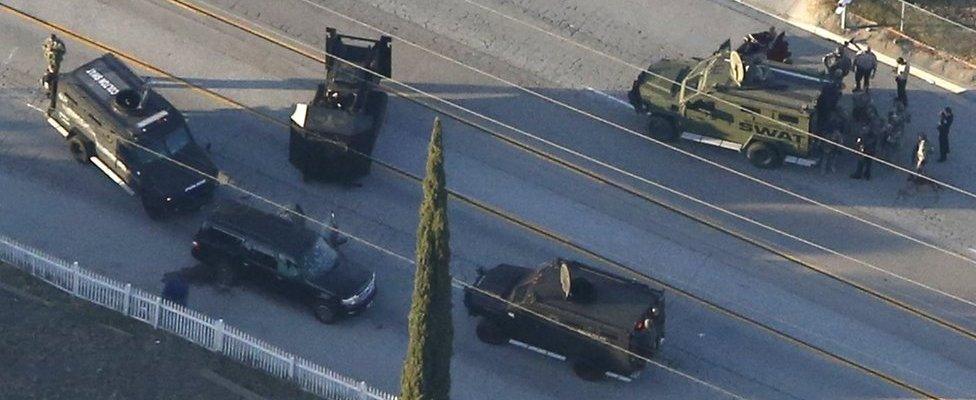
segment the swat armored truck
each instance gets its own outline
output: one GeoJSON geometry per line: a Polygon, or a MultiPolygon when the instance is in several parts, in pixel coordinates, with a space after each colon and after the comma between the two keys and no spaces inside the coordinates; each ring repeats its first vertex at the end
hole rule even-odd
{"type": "Polygon", "coordinates": [[[155,219],[172,210],[195,210],[211,200],[216,183],[200,174],[214,177],[218,171],[207,154],[195,141],[188,128],[183,115],[144,81],[113,55],[106,54],[70,72],[60,75],[54,106],[48,113],[47,121],[65,138],[73,158],[80,163],[92,163],[129,194],[138,196],[148,215],[155,219]]]}
{"type": "Polygon", "coordinates": [[[326,81],[318,85],[312,103],[298,103],[291,118],[289,156],[290,162],[301,171],[304,180],[315,179],[336,182],[350,182],[369,173],[371,163],[369,159],[383,120],[388,99],[386,94],[376,88],[382,77],[391,77],[391,37],[383,36],[378,40],[338,34],[334,28],[327,28],[326,49],[326,81]]]}
{"type": "Polygon", "coordinates": [[[574,372],[583,379],[594,380],[607,376],[628,380],[635,378],[645,365],[645,359],[655,355],[665,337],[665,305],[663,292],[634,281],[610,274],[575,261],[556,259],[535,269],[503,264],[486,271],[479,269],[479,275],[472,287],[465,288],[464,303],[470,315],[481,317],[476,330],[479,339],[490,344],[510,343],[571,362],[574,372]]]}
{"type": "Polygon", "coordinates": [[[666,141],[682,138],[743,152],[753,165],[762,168],[773,168],[785,161],[807,166],[815,164],[821,143],[803,132],[822,134],[827,130],[828,121],[846,121],[845,113],[840,109],[841,85],[820,71],[769,60],[762,51],[745,55],[728,49],[726,45],[710,57],[703,59],[673,60],[665,59],[651,65],[636,78],[628,95],[630,102],[637,112],[649,115],[649,132],[652,137],[666,141]]]}
{"type": "Polygon", "coordinates": [[[220,205],[195,234],[191,253],[193,257],[214,268],[221,285],[230,285],[239,280],[243,280],[293,299],[310,307],[321,322],[330,324],[342,317],[359,313],[370,306],[376,294],[376,275],[358,264],[350,262],[335,247],[336,243],[305,225],[304,220],[290,215],[275,215],[241,203],[227,202],[220,205]]]}

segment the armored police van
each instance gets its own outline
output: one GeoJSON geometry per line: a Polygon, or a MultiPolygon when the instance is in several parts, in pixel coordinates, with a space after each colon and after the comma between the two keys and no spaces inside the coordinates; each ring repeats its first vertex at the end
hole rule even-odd
{"type": "Polygon", "coordinates": [[[56,100],[47,120],[66,140],[73,158],[80,163],[92,163],[128,193],[139,197],[148,215],[155,220],[168,211],[183,210],[195,210],[211,200],[216,183],[189,168],[213,177],[218,171],[207,154],[196,142],[190,133],[183,115],[144,81],[113,55],[106,54],[70,72],[60,75],[56,100]],[[178,163],[163,158],[173,158],[178,163]]]}
{"type": "Polygon", "coordinates": [[[665,142],[681,138],[743,152],[751,163],[760,168],[772,168],[781,165],[784,161],[806,166],[815,165],[821,143],[803,132],[822,134],[829,120],[846,118],[838,105],[841,85],[819,71],[789,64],[766,60],[763,53],[743,55],[727,48],[723,48],[706,59],[662,60],[651,65],[636,78],[628,97],[636,112],[649,114],[649,135],[665,142]]]}
{"type": "Polygon", "coordinates": [[[339,34],[334,28],[327,28],[326,49],[326,80],[318,86],[311,103],[297,103],[291,119],[289,153],[289,161],[301,171],[303,180],[317,180],[348,183],[369,173],[371,162],[370,158],[384,117],[388,99],[386,93],[376,89],[382,77],[391,77],[391,37],[383,36],[378,40],[339,34]]]}
{"type": "Polygon", "coordinates": [[[663,341],[665,333],[665,304],[663,292],[626,278],[607,273],[575,261],[558,259],[542,264],[538,269],[502,264],[488,270],[479,270],[479,275],[473,286],[465,289],[464,303],[470,315],[481,317],[476,330],[479,339],[490,344],[512,344],[570,362],[575,373],[583,379],[594,380],[609,376],[627,381],[635,378],[645,365],[645,359],[655,356],[663,341]]]}

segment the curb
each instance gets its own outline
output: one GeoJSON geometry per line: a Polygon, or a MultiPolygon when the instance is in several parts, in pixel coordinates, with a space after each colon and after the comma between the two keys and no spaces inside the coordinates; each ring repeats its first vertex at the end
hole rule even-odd
{"type": "MultiPolygon", "coordinates": [[[[825,39],[841,44],[848,40],[843,36],[814,25],[782,17],[755,5],[749,3],[743,0],[731,0],[746,7],[813,34],[825,39]]],[[[912,66],[910,74],[919,78],[924,81],[939,87],[954,94],[961,95],[969,91],[969,89],[918,67],[912,66]]],[[[897,64],[895,58],[875,51],[878,61],[893,67],[897,64]]]]}

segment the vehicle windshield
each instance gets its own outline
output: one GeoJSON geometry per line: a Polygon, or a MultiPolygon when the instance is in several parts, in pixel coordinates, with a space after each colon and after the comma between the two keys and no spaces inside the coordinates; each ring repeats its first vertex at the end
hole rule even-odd
{"type": "Polygon", "coordinates": [[[131,152],[138,160],[142,164],[149,164],[161,160],[161,157],[173,157],[185,149],[192,141],[190,135],[185,126],[181,126],[165,134],[155,134],[156,137],[139,140],[138,145],[145,148],[137,147],[131,152]]]}
{"type": "Polygon", "coordinates": [[[318,237],[314,244],[304,255],[301,260],[302,266],[307,278],[311,279],[325,274],[333,270],[338,265],[339,259],[337,252],[331,247],[326,242],[323,237],[318,237]]]}

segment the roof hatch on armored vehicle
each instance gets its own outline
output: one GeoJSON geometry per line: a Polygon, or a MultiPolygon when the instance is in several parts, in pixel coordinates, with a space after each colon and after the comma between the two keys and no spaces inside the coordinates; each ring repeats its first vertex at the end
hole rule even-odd
{"type": "Polygon", "coordinates": [[[391,73],[391,37],[383,36],[377,40],[339,34],[334,28],[327,28],[326,49],[326,79],[317,88],[311,103],[297,103],[291,118],[289,153],[289,161],[301,171],[303,180],[316,179],[329,181],[350,182],[368,173],[371,163],[369,159],[385,114],[387,94],[377,89],[382,77],[389,77],[391,73]]]}

